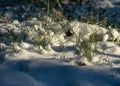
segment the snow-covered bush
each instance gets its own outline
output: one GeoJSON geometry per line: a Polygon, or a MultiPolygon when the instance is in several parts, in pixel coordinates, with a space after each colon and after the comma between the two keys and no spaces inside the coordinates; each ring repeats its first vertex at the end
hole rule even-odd
{"type": "Polygon", "coordinates": [[[76,39],[76,48],[77,52],[79,52],[81,56],[82,56],[86,57],[88,61],[91,61],[95,55],[95,52],[97,49],[98,35],[97,37],[96,32],[94,32],[91,36],[90,34],[90,38],[86,40],[81,40],[81,36],[79,33],[79,35],[76,39]]]}

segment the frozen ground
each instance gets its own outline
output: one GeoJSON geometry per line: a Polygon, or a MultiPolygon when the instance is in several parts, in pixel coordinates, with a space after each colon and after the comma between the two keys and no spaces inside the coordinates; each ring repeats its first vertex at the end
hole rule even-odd
{"type": "MultiPolygon", "coordinates": [[[[39,20],[35,17],[30,19],[30,20],[20,22],[16,20],[4,22],[0,23],[0,86],[120,86],[120,36],[119,27],[118,29],[112,28],[104,28],[97,25],[92,25],[75,21],[69,22],[68,20],[64,19],[59,22],[55,22],[52,18],[47,16],[42,16],[44,17],[39,20]],[[76,53],[76,37],[81,39],[79,40],[84,41],[93,40],[89,37],[94,34],[95,31],[97,37],[98,35],[97,50],[90,62],[80,51],[80,53],[76,53]],[[65,32],[69,30],[69,28],[73,30],[75,35],[68,37],[66,36],[65,32]],[[79,34],[81,34],[80,38],[79,34]],[[57,27],[57,32],[56,30],[57,27]]],[[[109,0],[112,2],[119,2],[119,0],[109,0]]],[[[10,16],[8,11],[7,17],[12,17],[10,16]]],[[[10,10],[11,12],[11,8],[6,8],[10,10]]],[[[116,15],[119,17],[120,14],[116,15]]],[[[25,7],[23,7],[26,11],[25,7]]],[[[118,13],[120,12],[116,10],[118,13]]],[[[14,17],[16,16],[11,15],[14,17]]],[[[23,18],[25,18],[24,15],[23,18]]],[[[119,10],[119,5],[118,8],[119,10]]]]}

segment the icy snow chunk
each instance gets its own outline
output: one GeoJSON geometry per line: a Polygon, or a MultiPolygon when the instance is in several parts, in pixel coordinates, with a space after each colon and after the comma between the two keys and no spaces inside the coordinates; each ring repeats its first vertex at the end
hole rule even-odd
{"type": "Polygon", "coordinates": [[[39,29],[39,25],[34,25],[35,30],[38,30],[39,29]]]}
{"type": "Polygon", "coordinates": [[[116,29],[109,27],[109,34],[113,37],[111,37],[113,42],[114,41],[116,41],[114,40],[120,41],[119,39],[120,35],[118,31],[116,29]]]}
{"type": "Polygon", "coordinates": [[[106,34],[103,36],[103,40],[102,41],[104,42],[108,40],[109,38],[109,34],[106,34]]]}
{"type": "Polygon", "coordinates": [[[0,43],[0,50],[4,49],[6,46],[4,43],[0,43]]]}
{"type": "Polygon", "coordinates": [[[16,25],[20,24],[18,20],[14,20],[13,23],[15,25],[16,25]]]}
{"type": "Polygon", "coordinates": [[[29,43],[25,42],[22,42],[20,45],[21,48],[28,49],[33,47],[33,45],[29,43]]]}
{"type": "Polygon", "coordinates": [[[6,30],[5,29],[0,27],[0,34],[2,34],[6,32],[6,30]]]}
{"type": "Polygon", "coordinates": [[[33,21],[37,21],[38,19],[34,17],[32,19],[33,21]]]}

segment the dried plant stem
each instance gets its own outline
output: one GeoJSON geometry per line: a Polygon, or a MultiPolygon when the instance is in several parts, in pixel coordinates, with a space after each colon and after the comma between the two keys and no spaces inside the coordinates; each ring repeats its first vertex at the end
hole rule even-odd
{"type": "Polygon", "coordinates": [[[47,15],[49,15],[50,11],[50,1],[48,0],[47,5],[47,15]]]}

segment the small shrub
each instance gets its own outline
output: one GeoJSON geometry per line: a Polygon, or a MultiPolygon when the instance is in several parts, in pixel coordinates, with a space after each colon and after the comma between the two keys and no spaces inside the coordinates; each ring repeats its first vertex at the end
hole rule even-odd
{"type": "Polygon", "coordinates": [[[97,49],[98,36],[97,38],[96,33],[95,31],[90,37],[90,39],[86,40],[82,40],[81,37],[80,33],[79,35],[76,39],[76,48],[77,52],[81,54],[81,55],[86,57],[89,61],[91,61],[95,54],[94,53],[97,49]]]}
{"type": "Polygon", "coordinates": [[[49,33],[45,33],[47,34],[44,34],[39,37],[35,39],[35,44],[40,48],[41,45],[45,50],[47,45],[48,46],[50,44],[51,40],[50,38],[51,38],[49,35],[49,33]]]}

